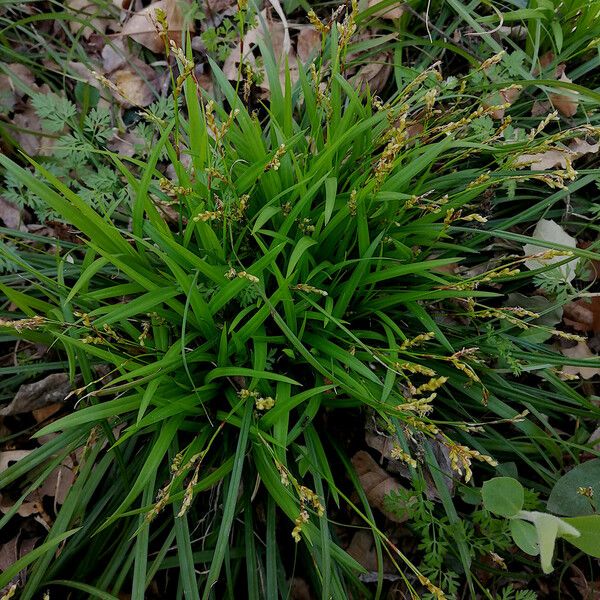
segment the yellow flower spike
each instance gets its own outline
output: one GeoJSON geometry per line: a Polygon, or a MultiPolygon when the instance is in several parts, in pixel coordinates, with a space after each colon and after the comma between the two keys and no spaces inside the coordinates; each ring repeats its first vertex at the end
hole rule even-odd
{"type": "Polygon", "coordinates": [[[419,395],[425,392],[432,392],[436,390],[446,383],[449,377],[442,376],[435,378],[431,378],[427,383],[423,384],[416,389],[414,393],[415,395],[419,395]]]}
{"type": "Polygon", "coordinates": [[[457,444],[449,441],[446,445],[449,451],[449,457],[452,470],[456,471],[459,475],[465,474],[464,480],[467,484],[472,478],[471,463],[473,459],[488,463],[491,466],[497,466],[497,461],[491,457],[483,454],[466,446],[457,444]]]}
{"type": "Polygon", "coordinates": [[[0,318],[0,327],[5,327],[13,329],[18,333],[19,333],[25,330],[34,330],[38,328],[48,320],[46,318],[39,316],[35,316],[29,318],[13,320],[3,319],[0,318]]]}
{"type": "Polygon", "coordinates": [[[394,446],[390,453],[391,457],[396,460],[400,460],[405,463],[414,468],[416,468],[417,464],[416,460],[398,446],[394,446]]]}
{"type": "Polygon", "coordinates": [[[416,346],[420,345],[436,337],[434,332],[426,332],[428,333],[421,334],[411,339],[404,340],[400,346],[399,350],[404,350],[416,346]]]}
{"type": "Polygon", "coordinates": [[[255,400],[255,406],[257,410],[264,411],[270,410],[275,404],[275,400],[269,396],[267,397],[260,397],[255,400]]]}
{"type": "Polygon", "coordinates": [[[432,377],[436,375],[436,373],[433,369],[414,363],[403,362],[403,363],[397,362],[393,364],[393,368],[398,371],[408,371],[409,373],[420,374],[427,376],[432,377]]]}
{"type": "Polygon", "coordinates": [[[328,292],[324,290],[315,287],[307,284],[299,283],[292,287],[292,289],[309,293],[313,293],[318,294],[324,296],[328,296],[328,292]]]}

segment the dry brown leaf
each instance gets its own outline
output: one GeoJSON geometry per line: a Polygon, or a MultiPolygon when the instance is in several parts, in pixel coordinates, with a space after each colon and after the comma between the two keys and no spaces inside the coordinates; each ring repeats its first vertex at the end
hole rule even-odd
{"type": "MultiPolygon", "coordinates": [[[[571,117],[576,114],[578,107],[578,93],[570,90],[566,90],[563,92],[554,92],[549,94],[549,99],[552,106],[561,114],[566,117],[571,117]]],[[[566,67],[566,63],[559,63],[554,70],[554,78],[560,81],[568,83],[572,83],[571,79],[567,77],[565,71],[566,67]]],[[[539,61],[541,69],[544,69],[551,65],[555,57],[552,51],[549,51],[540,57],[539,61]]],[[[541,70],[537,69],[532,73],[537,76],[541,70]]],[[[540,115],[545,113],[538,113],[540,115]]]]}
{"type": "Polygon", "coordinates": [[[555,149],[535,154],[523,154],[516,160],[515,167],[523,167],[530,166],[531,170],[550,170],[558,168],[563,169],[567,168],[567,157],[571,162],[583,156],[592,153],[597,153],[600,149],[600,144],[590,144],[584,140],[575,137],[569,144],[568,148],[560,149],[555,149]]]}
{"type": "Polygon", "coordinates": [[[258,39],[266,39],[262,28],[264,23],[269,28],[269,20],[266,9],[260,12],[258,20],[258,26],[250,29],[246,33],[244,37],[244,46],[239,44],[231,50],[223,65],[222,70],[226,77],[230,80],[237,80],[239,71],[239,66],[243,59],[256,71],[257,65],[253,52],[254,48],[258,45],[258,39]],[[245,53],[242,58],[242,49],[245,53]]]}
{"type": "Polygon", "coordinates": [[[152,70],[152,77],[147,77],[148,71],[141,73],[134,71],[129,65],[126,68],[120,69],[111,74],[109,78],[116,86],[121,93],[115,93],[115,99],[125,108],[149,106],[155,100],[155,96],[151,86],[155,81],[155,75],[152,70]]]}
{"type": "Polygon", "coordinates": [[[126,49],[122,39],[116,39],[110,44],[106,44],[103,48],[101,53],[103,62],[103,69],[105,74],[108,74],[124,66],[130,58],[129,52],[126,49]]]}
{"type": "MultiPolygon", "coordinates": [[[[572,117],[577,113],[579,100],[578,98],[579,94],[576,91],[566,90],[562,93],[553,93],[549,94],[549,99],[554,108],[561,114],[566,117],[572,117]]],[[[559,78],[559,81],[570,83],[572,83],[571,79],[567,77],[563,71],[559,78]]]]}
{"type": "MultiPolygon", "coordinates": [[[[54,498],[56,512],[56,504],[63,504],[69,491],[73,484],[75,479],[75,465],[72,458],[68,455],[60,466],[53,470],[52,472],[36,492],[40,497],[48,496],[54,498]]],[[[83,449],[79,449],[76,455],[81,455],[83,449]]]]}
{"type": "Polygon", "coordinates": [[[108,143],[108,149],[120,155],[120,156],[131,157],[138,153],[145,147],[146,143],[144,138],[133,130],[130,130],[121,135],[117,132],[114,136],[108,143]]]}
{"type": "MultiPolygon", "coordinates": [[[[359,575],[362,582],[370,582],[377,581],[379,568],[377,556],[377,551],[372,531],[360,530],[354,534],[346,552],[367,570],[367,573],[359,575]]],[[[401,577],[397,572],[392,562],[386,554],[383,555],[383,579],[390,581],[395,581],[401,577]]]]}
{"type": "MultiPolygon", "coordinates": [[[[513,86],[499,90],[498,92],[491,95],[483,102],[483,106],[487,108],[494,106],[506,104],[512,105],[519,97],[521,92],[521,88],[513,86]]],[[[504,118],[506,109],[504,108],[498,108],[490,112],[490,116],[495,119],[500,120],[504,118]]]]}
{"type": "Polygon", "coordinates": [[[263,28],[259,29],[259,38],[271,43],[275,59],[279,62],[283,61],[286,55],[291,66],[295,57],[293,50],[286,50],[286,29],[283,23],[267,16],[265,21],[266,29],[263,28]]]}
{"type": "Polygon", "coordinates": [[[63,403],[72,389],[68,374],[56,373],[48,376],[41,380],[34,383],[21,385],[14,398],[10,404],[0,410],[0,416],[20,414],[35,410],[57,402],[63,403]]]}
{"type": "Polygon", "coordinates": [[[174,225],[179,223],[181,221],[184,225],[187,224],[187,219],[182,213],[181,209],[175,205],[153,198],[153,202],[154,204],[165,220],[165,221],[174,225]]]}
{"type": "MultiPolygon", "coordinates": [[[[237,0],[203,0],[202,4],[204,5],[204,12],[210,16],[212,21],[212,17],[219,15],[223,13],[233,14],[233,10],[237,3],[237,0]]],[[[210,24],[214,26],[214,23],[210,24]]]]}
{"type": "Polygon", "coordinates": [[[101,85],[96,76],[94,76],[91,69],[87,66],[85,64],[73,61],[69,61],[65,64],[67,64],[69,71],[79,76],[82,81],[95,88],[101,90],[103,89],[101,85]]]}
{"type": "Polygon", "coordinates": [[[289,582],[289,596],[290,600],[315,600],[311,593],[310,588],[307,582],[303,578],[297,577],[293,577],[289,582]]]}
{"type": "Polygon", "coordinates": [[[390,493],[405,489],[397,480],[382,469],[366,451],[359,451],[352,458],[352,463],[357,473],[360,483],[364,490],[370,505],[383,513],[386,517],[392,521],[400,523],[408,519],[408,513],[401,516],[386,509],[384,503],[385,497],[390,493]]]}
{"type": "MultiPolygon", "coordinates": [[[[258,21],[258,26],[247,31],[244,37],[243,56],[241,43],[232,49],[222,68],[224,74],[230,80],[238,80],[239,66],[242,59],[255,70],[259,70],[253,52],[259,40],[263,40],[272,45],[274,55],[279,65],[279,78],[281,86],[285,85],[286,70],[285,65],[287,59],[292,86],[298,79],[298,67],[294,50],[285,51],[286,43],[286,28],[282,23],[271,18],[265,9],[260,14],[258,21]]],[[[265,75],[259,87],[266,93],[270,91],[268,78],[265,75]]]]}
{"type": "Polygon", "coordinates": [[[369,428],[367,428],[365,432],[365,441],[369,447],[376,450],[380,453],[382,460],[384,459],[392,460],[392,452],[397,444],[392,436],[385,435],[369,428]]]}
{"type": "Polygon", "coordinates": [[[37,92],[39,88],[35,82],[35,77],[31,70],[24,65],[19,63],[11,63],[7,65],[12,89],[18,92],[20,98],[26,91],[23,86],[35,89],[37,92]]]}
{"type": "MultiPolygon", "coordinates": [[[[545,69],[553,62],[555,57],[554,53],[550,50],[545,53],[539,57],[539,62],[541,69],[545,69]]],[[[539,73],[539,69],[536,68],[532,73],[537,76],[539,73]]]]}
{"type": "MultiPolygon", "coordinates": [[[[39,496],[36,496],[34,500],[23,501],[20,505],[17,511],[17,514],[22,517],[28,517],[39,514],[42,509],[41,500],[39,496]]],[[[15,501],[6,495],[0,493],[0,512],[5,514],[11,510],[15,506],[15,501]]]]}
{"type": "MultiPolygon", "coordinates": [[[[392,5],[381,9],[376,12],[375,15],[385,19],[389,19],[391,20],[400,18],[407,10],[403,2],[398,2],[392,5]]],[[[382,2],[382,0],[369,0],[368,5],[369,8],[376,6],[382,2]]]]}
{"type": "Polygon", "coordinates": [[[23,213],[21,209],[12,203],[0,197],[0,221],[3,222],[5,227],[16,230],[26,231],[27,229],[23,222],[23,213]]]}
{"type": "MultiPolygon", "coordinates": [[[[222,67],[222,70],[226,78],[231,81],[237,80],[239,71],[239,66],[242,59],[241,52],[241,48],[239,45],[233,48],[227,57],[222,67]]],[[[256,66],[256,61],[250,52],[246,60],[254,70],[256,66]]]]}
{"type": "Polygon", "coordinates": [[[195,72],[196,80],[201,89],[205,90],[210,97],[214,97],[214,87],[213,80],[210,74],[205,72],[199,72],[199,67],[197,67],[195,72]]]}
{"type": "Polygon", "coordinates": [[[32,452],[32,450],[8,450],[4,451],[0,451],[0,473],[4,472],[5,470],[9,468],[12,464],[17,462],[32,452]]]}
{"type": "Polygon", "coordinates": [[[320,51],[321,47],[321,34],[312,27],[303,27],[298,34],[296,51],[299,58],[303,63],[307,63],[312,57],[320,51]]]}
{"type": "MultiPolygon", "coordinates": [[[[58,513],[58,506],[63,504],[75,480],[75,474],[77,463],[81,458],[84,448],[78,448],[73,455],[67,456],[60,465],[53,470],[40,487],[28,494],[18,508],[16,513],[23,517],[34,516],[46,529],[53,522],[44,507],[44,497],[51,497],[54,502],[54,512],[58,513]]],[[[0,452],[0,473],[3,469],[5,464],[9,466],[31,452],[31,450],[24,451],[0,452]]],[[[15,501],[6,494],[0,494],[0,512],[5,514],[14,507],[15,501]]]]}
{"type": "MultiPolygon", "coordinates": [[[[561,349],[561,353],[568,358],[581,359],[599,359],[596,355],[592,353],[586,342],[578,342],[577,345],[571,348],[565,348],[561,349]]],[[[565,365],[562,370],[564,372],[571,375],[581,376],[582,378],[587,380],[590,379],[596,375],[600,374],[600,367],[596,367],[592,366],[588,367],[572,366],[565,365]]]]}
{"type": "Polygon", "coordinates": [[[98,16],[99,10],[99,5],[91,0],[69,0],[66,4],[70,11],[76,13],[80,19],[69,21],[69,26],[72,33],[78,33],[81,29],[81,35],[87,40],[92,34],[97,32],[104,33],[110,23],[110,19],[104,18],[98,16]],[[89,21],[89,26],[82,22],[83,21],[89,21]]]}
{"type": "MultiPolygon", "coordinates": [[[[143,8],[139,11],[133,14],[124,24],[122,30],[122,34],[130,37],[138,43],[155,53],[164,52],[164,43],[158,32],[158,26],[155,15],[158,8],[166,13],[166,0],[160,0],[143,8]]],[[[171,16],[175,21],[175,26],[179,20],[175,11],[171,16]]]]}
{"type": "Polygon", "coordinates": [[[18,552],[18,548],[19,536],[16,536],[7,542],[5,542],[0,545],[0,571],[4,572],[13,564],[17,561],[19,557],[18,552]]]}
{"type": "Polygon", "coordinates": [[[40,423],[45,421],[53,415],[60,411],[64,405],[61,403],[54,403],[44,407],[33,410],[32,414],[37,423],[40,423]]]}
{"type": "MultiPolygon", "coordinates": [[[[168,36],[180,47],[184,28],[184,17],[179,2],[182,0],[159,0],[135,13],[127,20],[122,29],[122,34],[130,37],[156,54],[164,51],[164,45],[163,40],[159,34],[159,27],[156,22],[155,12],[158,8],[165,13],[168,26],[168,36]]],[[[189,30],[193,31],[193,24],[189,24],[189,30]]]]}
{"type": "Polygon", "coordinates": [[[277,60],[283,59],[285,56],[289,55],[292,50],[288,24],[285,12],[279,0],[268,0],[278,16],[283,29],[282,54],[275,54],[277,60]]]}
{"type": "Polygon", "coordinates": [[[577,158],[589,154],[593,154],[597,153],[600,149],[600,143],[591,144],[586,141],[579,138],[574,138],[569,144],[569,150],[575,154],[577,158]]]}
{"type": "Polygon", "coordinates": [[[570,154],[568,151],[556,150],[549,150],[544,152],[536,154],[524,154],[519,156],[515,164],[516,168],[529,166],[531,170],[552,170],[558,168],[566,169],[566,156],[570,154]]]}
{"type": "MultiPolygon", "coordinates": [[[[7,542],[0,544],[0,571],[3,572],[5,571],[21,558],[33,550],[40,538],[36,537],[32,538],[23,537],[23,533],[20,533],[7,542]]],[[[5,594],[12,584],[19,586],[25,585],[27,570],[23,568],[0,592],[0,594],[5,594]]]]}
{"type": "Polygon", "coordinates": [[[17,96],[11,85],[11,80],[9,76],[2,73],[0,73],[0,111],[4,114],[9,113],[14,107],[17,101],[17,96]]]}
{"type": "Polygon", "coordinates": [[[600,333],[600,296],[594,296],[588,301],[582,299],[569,303],[564,306],[564,323],[577,331],[586,332],[591,332],[600,333]]]}
{"type": "MultiPolygon", "coordinates": [[[[554,92],[548,95],[551,104],[559,113],[565,117],[572,117],[577,112],[577,108],[579,104],[579,93],[566,89],[562,92],[554,92]]],[[[551,65],[554,60],[554,54],[551,50],[540,56],[540,69],[534,69],[533,74],[537,77],[541,70],[545,69],[551,65]]],[[[565,71],[567,64],[561,63],[556,66],[553,74],[555,79],[569,84],[574,82],[566,76],[565,71]]],[[[547,113],[542,112],[542,107],[547,105],[544,103],[539,103],[543,106],[536,107],[534,102],[534,108],[537,112],[532,116],[540,116],[547,113]]]]}
{"type": "MultiPolygon", "coordinates": [[[[397,440],[392,436],[386,435],[379,431],[368,422],[365,428],[365,441],[369,447],[379,452],[381,456],[381,463],[384,458],[388,461],[386,467],[387,472],[397,474],[407,478],[411,478],[411,474],[407,464],[403,461],[394,458],[393,450],[398,446],[397,440]]],[[[446,486],[451,495],[454,493],[454,474],[451,467],[448,450],[447,446],[438,439],[432,439],[430,443],[437,460],[440,470],[443,475],[446,486]]],[[[429,471],[425,470],[423,474],[426,486],[425,490],[426,494],[429,499],[440,499],[440,495],[429,471]]]]}
{"type": "Polygon", "coordinates": [[[53,154],[54,139],[45,136],[42,130],[41,122],[34,109],[28,104],[25,110],[14,115],[12,120],[14,125],[19,128],[27,131],[14,131],[13,136],[25,153],[31,156],[49,156],[53,154]]]}
{"type": "Polygon", "coordinates": [[[545,116],[549,114],[552,110],[552,104],[548,101],[541,101],[535,100],[532,106],[531,116],[537,117],[541,116],[545,116]]]}
{"type": "Polygon", "coordinates": [[[392,66],[390,63],[390,55],[387,53],[382,53],[375,56],[372,61],[361,67],[353,78],[354,85],[363,92],[368,86],[372,93],[380,92],[386,84],[392,71],[392,66]]]}

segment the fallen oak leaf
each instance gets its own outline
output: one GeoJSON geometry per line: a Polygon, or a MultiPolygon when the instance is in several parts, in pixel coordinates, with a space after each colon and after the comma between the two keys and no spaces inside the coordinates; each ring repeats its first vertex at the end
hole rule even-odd
{"type": "MultiPolygon", "coordinates": [[[[17,535],[7,542],[0,545],[0,572],[4,572],[21,558],[33,550],[40,537],[28,538],[23,538],[23,532],[19,532],[17,535]]],[[[9,598],[13,595],[8,591],[14,583],[19,587],[25,584],[28,569],[24,568],[0,591],[0,594],[5,594],[1,598],[9,598]]]]}
{"type": "MultiPolygon", "coordinates": [[[[579,101],[578,97],[580,93],[570,90],[566,90],[564,93],[558,93],[554,92],[549,94],[549,99],[553,107],[562,115],[566,117],[572,117],[577,113],[579,101]]],[[[561,74],[558,80],[562,82],[572,83],[572,80],[565,75],[564,71],[565,65],[558,65],[563,68],[561,74]]]]}
{"type": "Polygon", "coordinates": [[[545,101],[535,100],[532,105],[531,114],[534,117],[545,116],[552,112],[552,106],[549,101],[545,101]]]}
{"type": "Polygon", "coordinates": [[[18,128],[13,134],[14,138],[18,142],[25,154],[32,156],[51,156],[53,153],[53,147],[55,143],[55,139],[44,133],[42,129],[41,121],[33,107],[28,103],[23,111],[15,114],[12,119],[13,124],[18,128]]]}
{"type": "MultiPolygon", "coordinates": [[[[377,581],[379,567],[376,546],[372,531],[360,530],[354,534],[346,552],[367,570],[367,573],[359,575],[360,579],[364,582],[377,581]]],[[[383,559],[383,577],[385,580],[394,581],[401,578],[394,567],[393,563],[385,553],[383,559]]]]}
{"type": "Polygon", "coordinates": [[[142,108],[150,105],[155,99],[155,94],[152,87],[156,82],[156,72],[148,65],[136,62],[131,62],[125,67],[117,70],[111,74],[108,78],[116,88],[113,89],[115,99],[119,104],[125,108],[138,107],[142,108]]]}
{"type": "Polygon", "coordinates": [[[43,422],[50,418],[53,415],[60,411],[63,407],[63,403],[54,403],[49,405],[32,411],[32,415],[38,424],[43,422]]]}
{"type": "MultiPolygon", "coordinates": [[[[566,117],[571,117],[575,115],[578,108],[579,98],[579,93],[575,91],[567,90],[564,92],[553,92],[548,94],[550,104],[562,115],[566,117]]],[[[565,71],[566,67],[566,63],[560,63],[555,67],[553,75],[556,80],[567,83],[572,83],[571,79],[567,77],[565,71]]],[[[553,51],[549,51],[542,55],[539,60],[541,69],[545,69],[551,65],[555,57],[553,51]]],[[[533,73],[536,77],[540,70],[536,69],[533,73]]]]}
{"type": "Polygon", "coordinates": [[[28,455],[33,451],[31,450],[8,450],[4,451],[0,451],[0,473],[4,472],[7,469],[14,463],[22,459],[28,455]]]}
{"type": "Polygon", "coordinates": [[[588,154],[592,154],[597,153],[600,149],[600,143],[591,144],[586,141],[579,138],[573,138],[569,144],[569,150],[574,153],[576,158],[578,158],[588,154]]]}
{"type": "Polygon", "coordinates": [[[371,92],[376,93],[380,92],[385,86],[392,72],[391,55],[387,53],[380,53],[367,63],[362,66],[352,78],[354,86],[362,92],[368,88],[371,92]]]}
{"type": "MultiPolygon", "coordinates": [[[[577,248],[577,240],[565,232],[563,228],[553,220],[541,219],[537,224],[531,238],[553,243],[572,248],[577,248]]],[[[565,254],[546,258],[537,255],[547,253],[547,248],[530,243],[524,245],[523,249],[525,256],[537,256],[534,258],[527,258],[524,263],[528,269],[533,270],[564,261],[566,258],[565,254]]],[[[569,282],[575,278],[577,265],[579,260],[578,258],[574,258],[568,262],[557,267],[565,280],[569,282]]]]}
{"type": "Polygon", "coordinates": [[[567,157],[572,154],[566,150],[549,150],[535,154],[524,154],[518,157],[515,163],[515,167],[521,168],[529,166],[531,170],[540,171],[559,169],[557,168],[564,169],[567,167],[567,157]]]}
{"type": "Polygon", "coordinates": [[[600,296],[594,296],[588,301],[582,299],[571,302],[564,306],[564,324],[578,331],[585,332],[591,332],[600,333],[600,296]]]}
{"type": "Polygon", "coordinates": [[[69,27],[72,33],[77,33],[81,31],[81,36],[87,40],[94,32],[105,33],[105,32],[111,20],[98,16],[99,5],[91,0],[69,0],[66,4],[67,8],[78,16],[78,18],[69,20],[69,27]]]}
{"type": "MultiPolygon", "coordinates": [[[[586,342],[579,342],[571,348],[565,348],[561,349],[561,353],[568,358],[579,359],[597,359],[598,357],[592,353],[586,342]]],[[[600,366],[578,366],[566,365],[562,367],[562,372],[568,375],[580,376],[584,379],[588,380],[600,374],[600,366]]],[[[594,361],[599,365],[600,365],[600,361],[594,361]]]]}
{"type": "Polygon", "coordinates": [[[495,106],[499,106],[502,108],[496,108],[489,113],[493,119],[500,120],[504,118],[506,109],[507,108],[501,107],[506,104],[511,105],[520,97],[522,87],[518,85],[514,85],[501,89],[499,91],[489,95],[483,102],[484,108],[488,109],[495,106]]]}
{"type": "Polygon", "coordinates": [[[23,210],[11,202],[0,197],[0,221],[4,223],[5,227],[16,230],[27,231],[23,221],[23,210]]]}
{"type": "Polygon", "coordinates": [[[566,170],[568,161],[572,162],[588,154],[597,153],[600,149],[600,143],[596,144],[590,144],[586,141],[578,138],[573,138],[567,147],[563,149],[553,149],[533,154],[524,154],[518,157],[515,163],[515,167],[520,168],[529,166],[531,170],[550,170],[558,168],[566,170]]]}
{"type": "Polygon", "coordinates": [[[368,501],[371,506],[376,508],[392,521],[399,523],[406,521],[409,517],[407,512],[401,516],[395,512],[387,510],[385,506],[385,498],[391,493],[400,491],[405,489],[397,480],[377,465],[374,459],[365,451],[359,451],[352,457],[351,461],[356,471],[361,485],[365,492],[368,501]]]}
{"type": "MultiPolygon", "coordinates": [[[[157,21],[156,14],[158,9],[164,13],[168,27],[168,38],[181,47],[182,35],[185,28],[183,13],[179,4],[178,0],[159,0],[134,13],[125,23],[122,30],[122,34],[128,36],[154,53],[159,53],[165,50],[163,37],[160,33],[160,26],[157,21]]],[[[190,32],[194,31],[193,22],[187,28],[190,32]]]]}
{"type": "Polygon", "coordinates": [[[299,58],[303,63],[307,63],[316,54],[321,50],[322,35],[311,26],[302,28],[299,33],[297,39],[296,51],[299,58]]]}

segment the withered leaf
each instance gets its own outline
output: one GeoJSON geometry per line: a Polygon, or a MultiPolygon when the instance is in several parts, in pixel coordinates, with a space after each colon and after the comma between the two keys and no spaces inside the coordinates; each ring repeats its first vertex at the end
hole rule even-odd
{"type": "Polygon", "coordinates": [[[62,373],[56,373],[50,375],[39,381],[29,384],[22,384],[11,403],[0,410],[0,415],[4,416],[25,413],[56,403],[63,403],[72,389],[68,374],[62,373]]]}
{"type": "MultiPolygon", "coordinates": [[[[168,37],[180,47],[184,28],[184,17],[178,0],[159,0],[143,8],[131,16],[123,26],[122,33],[130,37],[137,42],[155,53],[164,52],[164,44],[163,39],[159,33],[159,26],[156,20],[156,12],[159,8],[165,13],[168,26],[168,37]]],[[[193,32],[193,26],[189,23],[189,30],[193,32]]]]}
{"type": "MultiPolygon", "coordinates": [[[[586,342],[578,342],[577,345],[571,348],[564,348],[560,350],[562,354],[567,357],[577,359],[597,359],[596,362],[598,362],[598,357],[592,353],[586,342]]],[[[568,374],[580,376],[587,380],[592,378],[596,375],[600,374],[600,367],[592,366],[573,366],[565,365],[562,370],[568,374]]]]}
{"type": "Polygon", "coordinates": [[[377,465],[374,459],[365,451],[359,451],[351,459],[359,479],[360,483],[364,490],[370,505],[380,511],[390,520],[399,523],[405,521],[408,517],[407,513],[401,516],[386,509],[384,503],[385,497],[391,493],[405,489],[397,480],[377,465]]]}

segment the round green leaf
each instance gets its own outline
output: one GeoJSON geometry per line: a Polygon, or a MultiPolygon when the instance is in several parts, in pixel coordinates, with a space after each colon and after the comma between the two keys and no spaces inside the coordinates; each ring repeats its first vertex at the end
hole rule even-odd
{"type": "Polygon", "coordinates": [[[600,559],[600,515],[593,515],[591,516],[583,516],[571,518],[565,518],[564,521],[577,529],[580,533],[580,537],[575,537],[564,533],[562,537],[587,554],[600,559]]]}
{"type": "Polygon", "coordinates": [[[523,508],[524,498],[524,490],[522,486],[516,479],[509,477],[496,477],[484,483],[482,489],[482,495],[484,507],[489,511],[499,516],[508,517],[514,516],[523,508]]]}
{"type": "Polygon", "coordinates": [[[535,526],[531,523],[518,519],[511,519],[510,524],[510,529],[513,540],[518,547],[524,552],[533,556],[537,556],[539,552],[538,538],[535,526]]]}
{"type": "Polygon", "coordinates": [[[558,480],[551,492],[547,504],[547,510],[556,514],[570,516],[581,516],[594,514],[594,500],[577,493],[577,489],[591,487],[596,494],[600,494],[600,459],[593,459],[576,466],[558,480]]]}

